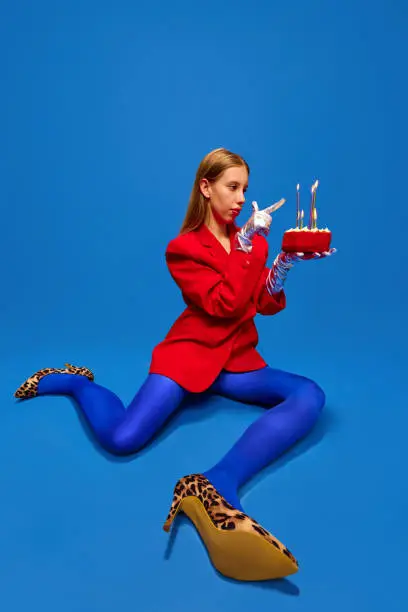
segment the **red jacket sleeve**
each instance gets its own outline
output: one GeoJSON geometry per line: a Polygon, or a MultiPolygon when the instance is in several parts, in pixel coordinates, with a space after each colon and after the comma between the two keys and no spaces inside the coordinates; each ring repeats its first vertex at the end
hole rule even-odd
{"type": "Polygon", "coordinates": [[[169,243],[166,252],[166,260],[171,275],[181,290],[186,304],[193,304],[212,316],[225,318],[238,316],[247,305],[254,291],[257,281],[251,278],[251,267],[248,261],[248,255],[242,251],[232,250],[228,258],[227,263],[223,272],[219,272],[213,268],[198,254],[194,253],[194,248],[190,248],[188,241],[175,240],[169,243]]]}
{"type": "Polygon", "coordinates": [[[259,280],[256,295],[256,306],[258,314],[267,315],[275,315],[286,307],[286,296],[283,290],[274,296],[270,295],[266,288],[266,280],[270,270],[269,268],[265,268],[259,280]]]}

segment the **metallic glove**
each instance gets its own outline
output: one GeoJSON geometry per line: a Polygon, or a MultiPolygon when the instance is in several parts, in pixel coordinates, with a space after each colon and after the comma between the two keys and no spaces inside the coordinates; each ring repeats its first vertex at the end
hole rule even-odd
{"type": "Polygon", "coordinates": [[[235,247],[237,250],[241,250],[247,253],[251,252],[252,248],[252,241],[255,234],[262,234],[266,237],[268,235],[272,221],[271,213],[275,211],[283,205],[286,199],[281,199],[280,201],[262,210],[258,209],[257,202],[252,202],[252,214],[250,218],[235,236],[235,247]]]}
{"type": "Polygon", "coordinates": [[[266,279],[266,286],[268,293],[272,296],[280,292],[283,288],[289,271],[296,262],[314,259],[322,259],[335,253],[336,249],[333,248],[328,251],[320,253],[305,254],[303,253],[292,253],[280,252],[275,259],[266,279]]]}

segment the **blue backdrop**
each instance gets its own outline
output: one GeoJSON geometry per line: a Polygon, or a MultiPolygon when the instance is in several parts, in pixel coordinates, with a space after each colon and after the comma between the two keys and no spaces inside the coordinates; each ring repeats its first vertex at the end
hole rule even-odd
{"type": "Polygon", "coordinates": [[[404,246],[406,222],[406,112],[407,4],[402,2],[326,1],[152,2],[144,6],[125,0],[48,1],[1,3],[0,44],[2,61],[0,198],[1,202],[1,290],[0,603],[7,612],[32,610],[101,612],[135,609],[146,612],[262,609],[315,611],[405,610],[408,603],[403,578],[407,537],[406,441],[407,295],[404,246]],[[97,380],[129,402],[147,374],[152,347],[161,340],[184,305],[165,265],[164,250],[181,225],[198,162],[208,151],[222,145],[245,156],[252,169],[245,218],[253,198],[263,207],[285,196],[288,202],[275,216],[269,240],[271,263],[279,247],[283,231],[295,222],[295,184],[300,181],[302,206],[308,211],[310,186],[317,177],[319,223],[330,226],[338,253],[328,261],[302,263],[292,271],[286,286],[289,307],[276,317],[258,317],[259,349],[271,365],[312,377],[324,388],[328,399],[324,415],[310,437],[248,484],[242,498],[245,510],[287,544],[301,561],[301,571],[289,580],[260,584],[243,584],[224,579],[214,571],[194,528],[185,519],[178,520],[174,538],[162,532],[175,481],[184,474],[207,469],[228,449],[262,410],[212,398],[190,406],[176,417],[151,446],[136,457],[120,460],[105,455],[94,443],[73,404],[66,398],[47,397],[19,403],[11,396],[17,386],[35,370],[68,362],[93,368],[97,380]]]}

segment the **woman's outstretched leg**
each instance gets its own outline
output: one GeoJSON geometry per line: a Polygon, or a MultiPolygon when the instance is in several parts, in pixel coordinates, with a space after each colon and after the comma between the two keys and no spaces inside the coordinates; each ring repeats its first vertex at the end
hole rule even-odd
{"type": "Polygon", "coordinates": [[[172,380],[164,376],[150,373],[126,410],[120,398],[111,391],[89,380],[86,376],[67,373],[58,372],[47,374],[38,381],[35,395],[69,395],[77,402],[97,440],[107,450],[115,454],[129,454],[137,451],[146,444],[177,409],[187,393],[184,389],[172,380]]]}
{"type": "Polygon", "coordinates": [[[220,493],[236,508],[242,509],[238,496],[238,491],[241,486],[264,467],[268,465],[300,439],[306,435],[314,425],[325,402],[325,396],[319,385],[304,377],[267,367],[257,371],[245,373],[222,372],[210,390],[215,393],[234,400],[266,406],[266,412],[251,425],[226,455],[212,468],[204,474],[220,493]]]}
{"type": "Polygon", "coordinates": [[[239,487],[308,432],[314,424],[324,403],[324,393],[315,383],[303,377],[268,368],[257,371],[237,374],[222,372],[211,388],[213,392],[238,401],[263,405],[270,408],[249,427],[228,453],[212,468],[202,474],[191,474],[180,479],[176,484],[170,510],[163,529],[169,530],[173,520],[180,510],[186,513],[198,529],[207,547],[211,560],[220,572],[230,577],[241,580],[261,580],[285,577],[298,571],[298,564],[294,556],[283,543],[243,511],[238,496],[239,487]]]}

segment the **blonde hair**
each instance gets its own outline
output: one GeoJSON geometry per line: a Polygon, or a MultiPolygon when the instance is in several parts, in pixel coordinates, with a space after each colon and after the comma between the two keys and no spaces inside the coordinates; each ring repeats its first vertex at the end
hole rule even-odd
{"type": "Polygon", "coordinates": [[[184,234],[197,228],[205,221],[208,210],[208,203],[201,191],[200,186],[200,181],[204,178],[211,182],[215,182],[224,171],[232,167],[243,166],[247,169],[248,175],[250,171],[247,162],[239,155],[231,152],[224,148],[218,148],[208,153],[202,160],[197,170],[194,184],[191,193],[186,214],[180,230],[180,234],[184,234]]]}

